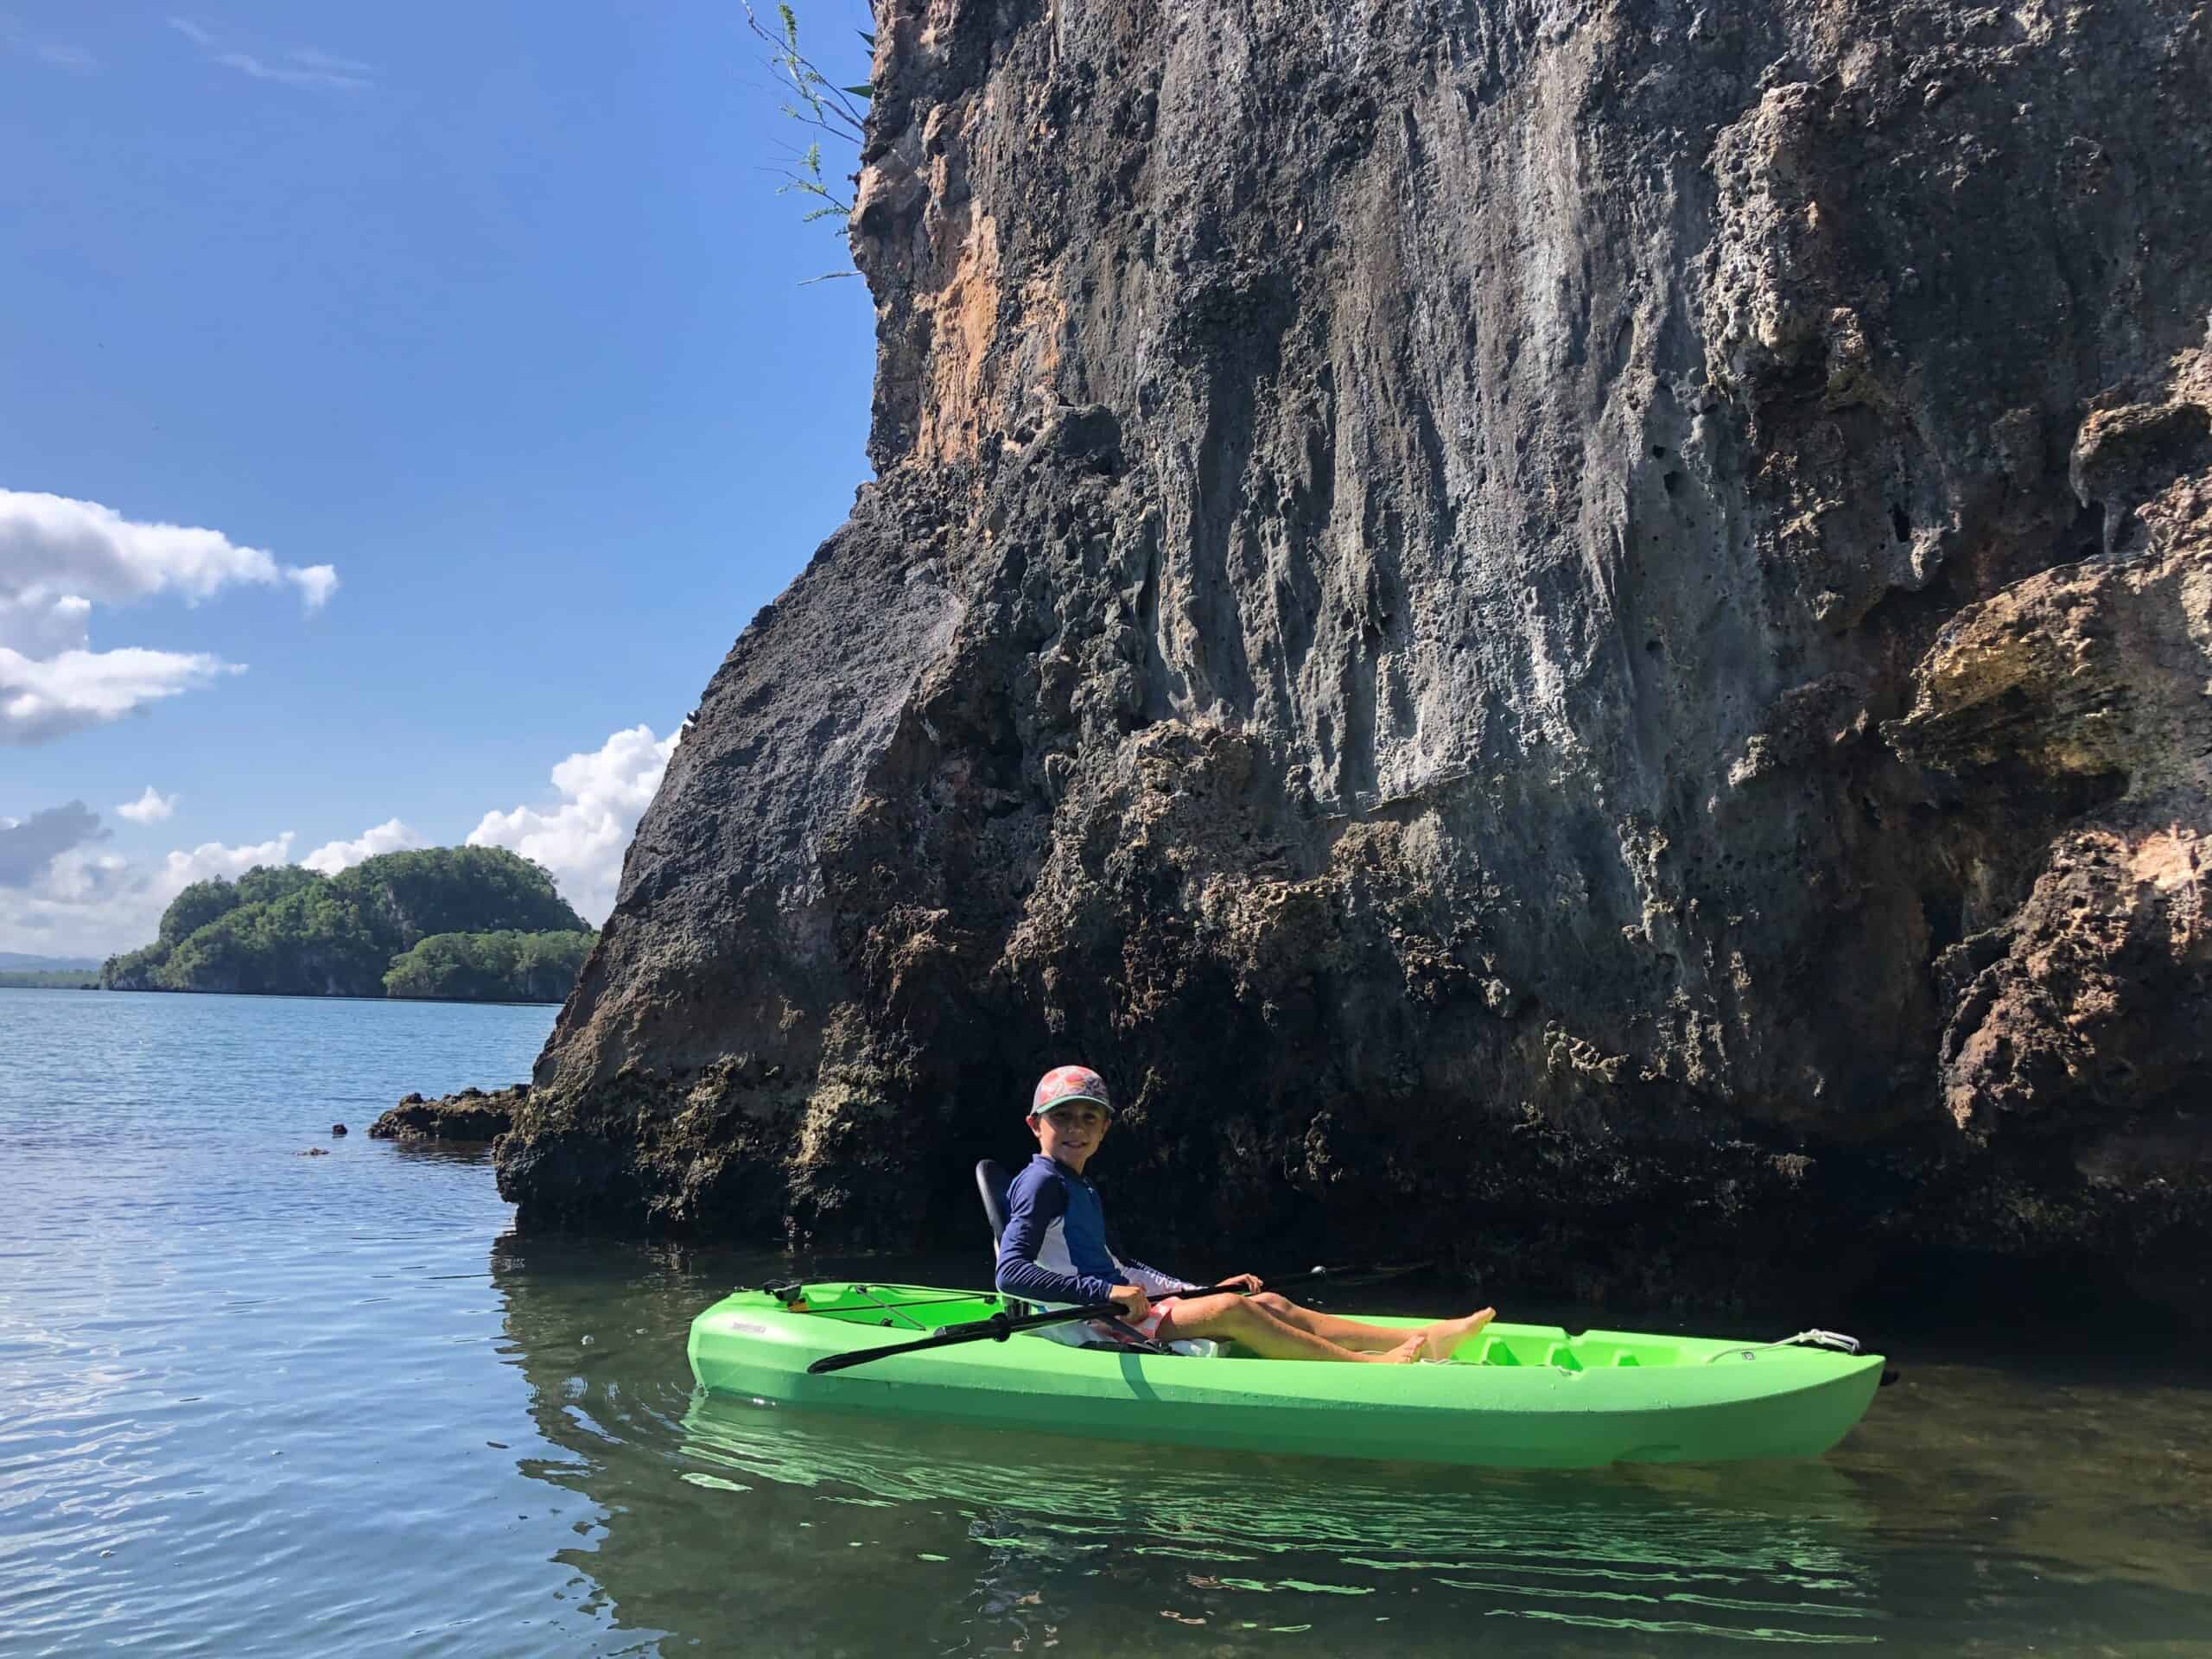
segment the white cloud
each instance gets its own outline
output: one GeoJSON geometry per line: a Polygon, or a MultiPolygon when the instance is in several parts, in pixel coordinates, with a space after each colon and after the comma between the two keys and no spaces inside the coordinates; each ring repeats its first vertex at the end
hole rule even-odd
{"type": "Polygon", "coordinates": [[[140,798],[132,802],[120,804],[115,809],[119,816],[132,822],[145,824],[166,820],[172,816],[180,798],[177,794],[162,795],[149,784],[140,798]]]}
{"type": "Polygon", "coordinates": [[[0,822],[0,887],[26,887],[43,874],[52,861],[74,847],[107,838],[98,817],[82,800],[32,813],[28,820],[0,822]]]}
{"type": "Polygon", "coordinates": [[[213,61],[256,79],[291,86],[344,91],[364,90],[372,84],[367,77],[338,73],[314,66],[308,59],[324,55],[292,51],[274,62],[245,52],[228,51],[214,54],[213,61]]]}
{"type": "Polygon", "coordinates": [[[189,19],[173,16],[168,19],[170,27],[202,49],[209,60],[255,79],[296,86],[350,92],[367,89],[372,86],[372,66],[308,47],[292,48],[272,56],[237,48],[212,30],[189,19]]]}
{"type": "Polygon", "coordinates": [[[219,876],[232,880],[255,867],[281,865],[289,861],[289,849],[296,835],[289,830],[263,843],[230,847],[216,842],[205,842],[189,851],[172,850],[151,884],[161,892],[161,908],[190,883],[219,876]]]}
{"type": "Polygon", "coordinates": [[[321,611],[340,584],[334,566],[321,564],[310,567],[289,569],[285,571],[286,578],[300,588],[307,608],[311,612],[321,611]]]}
{"type": "Polygon", "coordinates": [[[92,603],[79,595],[63,595],[58,598],[13,601],[0,594],[0,649],[12,644],[18,651],[43,657],[73,649],[82,649],[86,642],[92,603]]]}
{"type": "Polygon", "coordinates": [[[172,696],[224,674],[244,672],[244,665],[226,664],[212,656],[128,648],[102,653],[74,649],[42,661],[0,645],[0,742],[29,745],[63,736],[92,725],[111,721],[156,701],[172,696]]]}
{"type": "Polygon", "coordinates": [[[218,876],[232,880],[257,865],[280,865],[289,861],[294,835],[288,831],[264,842],[234,846],[209,842],[188,850],[172,850],[159,864],[146,868],[82,842],[59,853],[23,888],[0,887],[0,950],[22,950],[32,954],[102,956],[137,948],[155,940],[162,913],[175,897],[194,881],[218,876]]]}
{"type": "MultiPolygon", "coordinates": [[[[29,909],[83,907],[124,894],[128,885],[128,861],[115,854],[93,854],[80,846],[57,855],[41,878],[32,884],[23,899],[29,909]]],[[[158,922],[159,908],[156,910],[141,943],[150,942],[158,922]]],[[[60,954],[86,955],[93,951],[73,948],[60,954]]],[[[0,902],[0,925],[4,925],[7,906],[0,902]]]]}
{"type": "Polygon", "coordinates": [[[81,72],[94,71],[99,66],[91,51],[76,44],[48,39],[26,33],[9,16],[0,13],[0,41],[51,66],[81,72]]]}
{"type": "Polygon", "coordinates": [[[642,725],[615,733],[595,752],[573,754],[552,769],[551,780],[562,799],[545,810],[521,805],[508,812],[488,811],[467,838],[467,844],[506,847],[543,865],[552,872],[563,896],[594,926],[604,921],[613,903],[623,860],[639,819],[654,796],[682,732],[657,740],[649,726],[642,725]]]}
{"type": "Polygon", "coordinates": [[[237,582],[271,585],[287,580],[300,582],[310,594],[333,577],[329,567],[283,567],[265,550],[237,544],[214,530],[131,520],[100,504],[41,493],[0,489],[0,600],[35,602],[84,594],[95,602],[118,604],[173,590],[196,602],[237,582]]]}
{"type": "Polygon", "coordinates": [[[103,505],[44,493],[0,489],[0,743],[35,744],[117,718],[227,674],[245,671],[211,655],[131,648],[95,652],[90,648],[89,620],[94,604],[127,604],[170,594],[195,604],[232,585],[294,586],[308,612],[321,609],[339,584],[333,566],[283,566],[264,550],[235,543],[216,530],[130,520],[103,505]]]}
{"type": "Polygon", "coordinates": [[[364,832],[359,838],[350,841],[333,841],[320,847],[300,861],[304,867],[331,876],[369,857],[391,852],[418,849],[427,845],[422,836],[396,817],[364,832]]]}
{"type": "Polygon", "coordinates": [[[363,61],[325,52],[313,48],[303,47],[290,49],[285,55],[291,60],[308,68],[322,70],[332,73],[366,78],[374,73],[373,67],[363,61]]]}

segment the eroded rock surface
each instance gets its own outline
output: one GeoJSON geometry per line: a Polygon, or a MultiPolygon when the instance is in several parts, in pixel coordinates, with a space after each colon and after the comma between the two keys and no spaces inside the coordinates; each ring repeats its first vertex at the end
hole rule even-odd
{"type": "MultiPolygon", "coordinates": [[[[2212,1138],[2192,1129],[2191,1115],[2212,1098],[2212,937],[2203,893],[2212,856],[2212,469],[2171,484],[2126,518],[2123,538],[2142,550],[2060,568],[2020,582],[1960,615],[1916,673],[1917,702],[1893,734],[1902,752],[1968,780],[1993,844],[2003,844],[2012,798],[2088,781],[2118,798],[2069,822],[2043,850],[2024,904],[1944,953],[1937,965],[1953,1010],[1939,1051],[1944,1104],[1959,1128],[1975,1138],[2078,1138],[2077,1161],[2094,1166],[2110,1142],[2160,1141],[2164,1167],[2137,1172],[2143,1179],[2202,1183],[2212,1171],[2212,1138]]],[[[2200,405],[2125,409],[2132,430],[2205,430],[2200,405]]]]}
{"type": "Polygon", "coordinates": [[[1444,1254],[1532,1287],[1751,1294],[1797,1271],[1850,1276],[1925,1246],[2147,1263],[2206,1242],[2204,844],[2212,246],[2212,16],[2193,0],[2079,8],[1751,0],[1060,5],[884,0],[854,248],[879,303],[873,485],[789,592],[748,626],[713,679],[630,854],[620,901],[543,1057],[499,1169],[523,1219],[872,1246],[970,1237],[969,1160],[1017,1150],[1028,1083],[1071,1058],[1104,1070],[1128,1102],[1106,1165],[1128,1230],[1248,1262],[1271,1239],[1444,1254]]]}

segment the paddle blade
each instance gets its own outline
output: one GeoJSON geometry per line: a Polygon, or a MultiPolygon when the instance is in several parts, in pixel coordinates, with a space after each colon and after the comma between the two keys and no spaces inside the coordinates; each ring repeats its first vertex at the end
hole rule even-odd
{"type": "Polygon", "coordinates": [[[1435,1266],[1433,1261],[1425,1260],[1404,1263],[1379,1266],[1335,1268],[1318,1268],[1303,1276],[1333,1287],[1348,1287],[1382,1282],[1429,1270],[1435,1266]]]}

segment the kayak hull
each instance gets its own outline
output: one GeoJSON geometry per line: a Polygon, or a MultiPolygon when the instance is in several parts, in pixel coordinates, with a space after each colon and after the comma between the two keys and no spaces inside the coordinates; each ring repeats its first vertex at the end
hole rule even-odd
{"type": "MultiPolygon", "coordinates": [[[[696,1379],[709,1391],[766,1403],[921,1417],[1095,1438],[1212,1446],[1273,1454],[1559,1469],[1629,1462],[1698,1462],[1820,1456],[1861,1418],[1879,1383],[1883,1358],[1818,1349],[1520,1325],[1495,1325],[1451,1363],[1396,1366],[1150,1354],[1131,1349],[1086,1350],[1033,1334],[967,1343],[814,1375],[806,1368],[827,1355],[898,1344],[998,1311],[997,1298],[924,1287],[807,1285],[797,1311],[765,1292],[737,1292],[694,1320],[688,1351],[696,1379]]],[[[1422,1321],[1376,1316],[1370,1323],[1413,1330],[1422,1321]]]]}

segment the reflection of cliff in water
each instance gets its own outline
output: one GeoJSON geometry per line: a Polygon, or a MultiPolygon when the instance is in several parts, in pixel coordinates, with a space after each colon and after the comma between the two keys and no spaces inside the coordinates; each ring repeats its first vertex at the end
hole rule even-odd
{"type": "Polygon", "coordinates": [[[525,1472],[589,1497],[601,1519],[563,1559],[595,1585],[626,1630],[668,1632],[667,1651],[1033,1651],[1057,1637],[1077,1653],[1236,1648],[1306,1630],[1332,1651],[1386,1637],[1397,1651],[1464,1651],[1478,1620],[1494,1640],[1517,1628],[1547,1652],[1581,1626],[1594,1648],[1629,1630],[1831,1643],[1871,1642],[1879,1630],[1872,1512],[1845,1474],[1823,1463],[1566,1474],[1413,1469],[1173,1451],[771,1408],[693,1395],[682,1343],[692,1314],[731,1283],[773,1273],[766,1263],[534,1239],[495,1249],[492,1273],[505,1298],[508,1355],[531,1381],[536,1427],[561,1455],[525,1462],[525,1472]]]}
{"type": "Polygon", "coordinates": [[[706,1653],[729,1627],[728,1546],[683,1500],[704,1496],[669,1476],[670,1448],[677,1445],[691,1384],[682,1343],[690,1318],[710,1289],[709,1270],[671,1249],[549,1237],[522,1240],[510,1235],[494,1241],[488,1266],[503,1304],[501,1356],[522,1372],[530,1385],[530,1415],[548,1446],[518,1458],[523,1474],[582,1496],[598,1510],[596,1526],[578,1525],[578,1541],[558,1556],[579,1574],[587,1595],[611,1608],[618,1627],[631,1632],[683,1631],[669,1649],[706,1653]],[[702,1649],[684,1645],[694,1634],[711,1638],[702,1649]]]}

